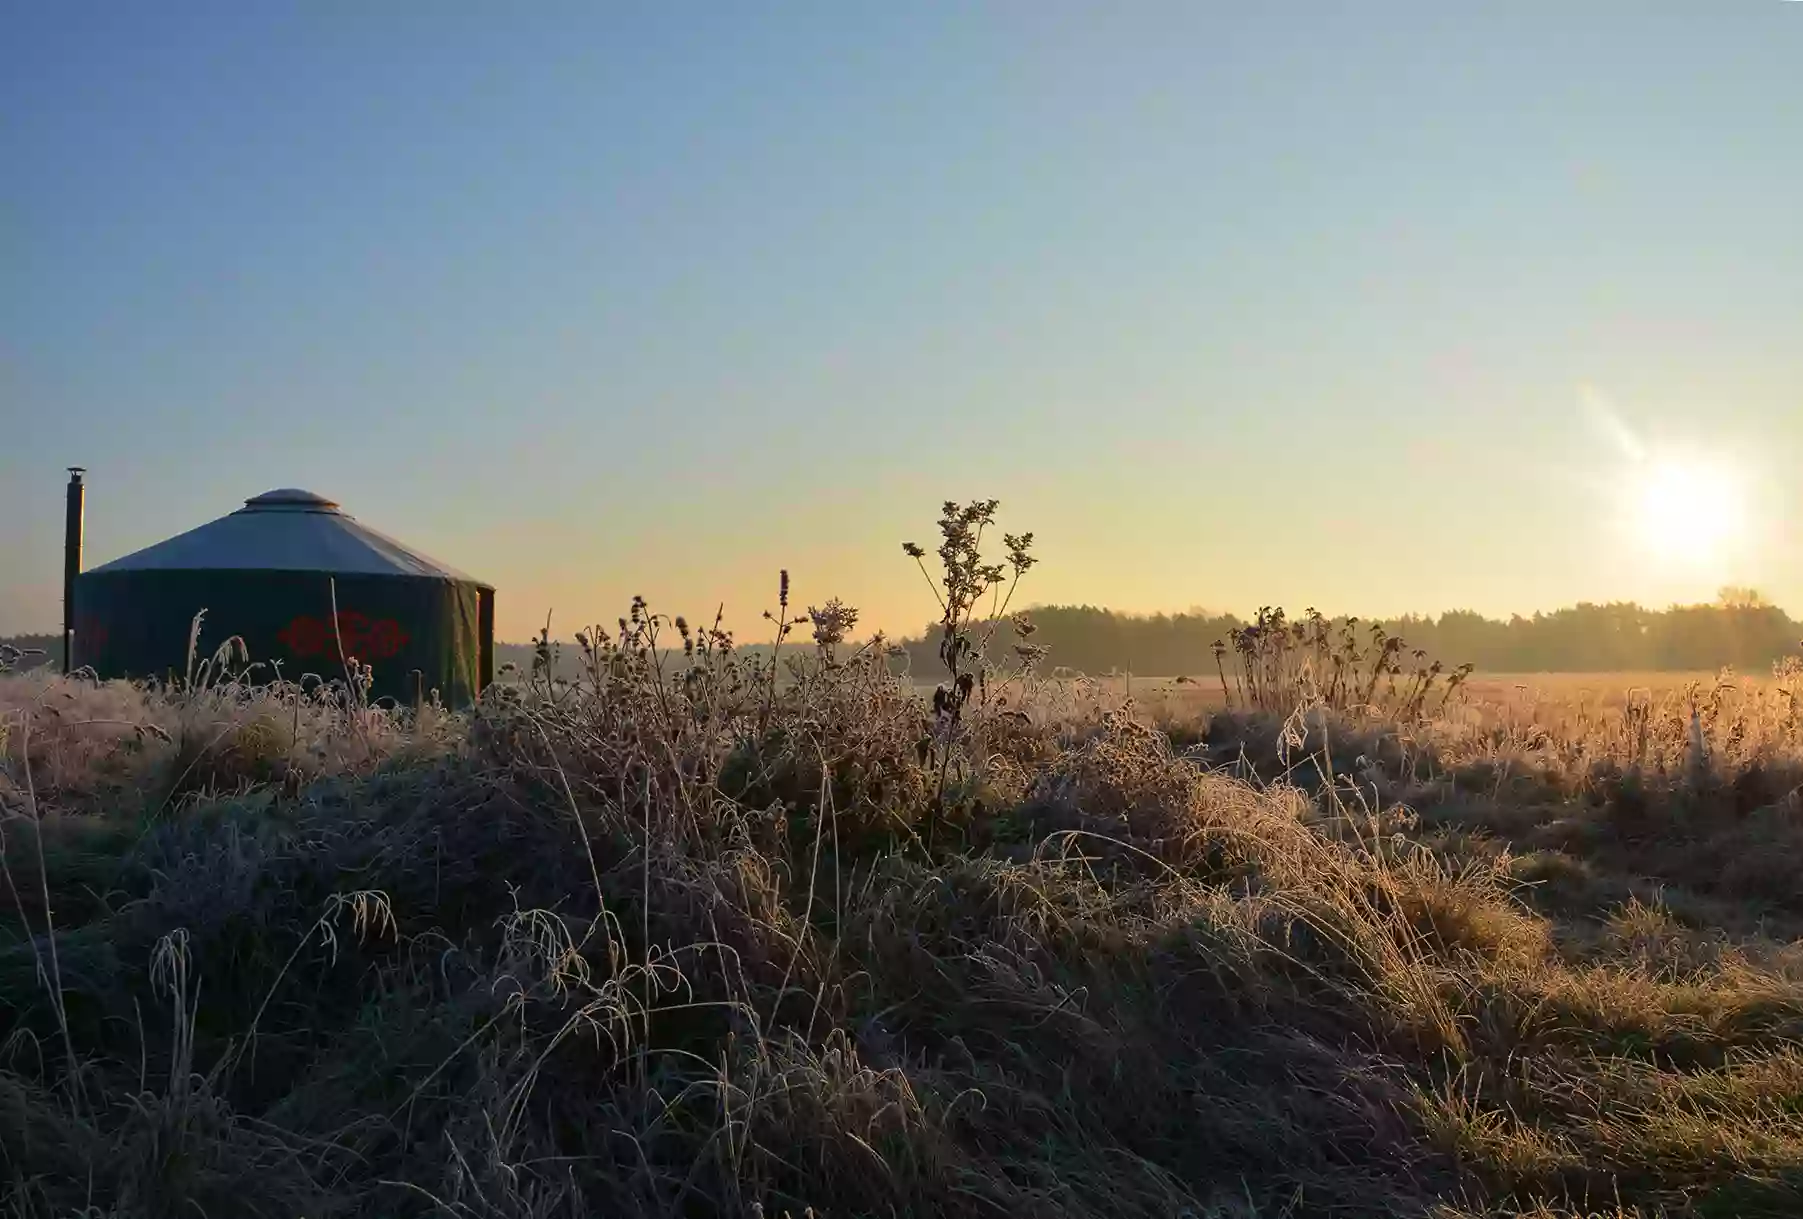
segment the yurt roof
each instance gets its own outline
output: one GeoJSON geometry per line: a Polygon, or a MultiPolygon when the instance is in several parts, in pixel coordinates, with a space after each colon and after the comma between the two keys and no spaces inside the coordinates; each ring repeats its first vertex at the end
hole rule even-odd
{"type": "Polygon", "coordinates": [[[169,539],[89,570],[90,574],[164,570],[312,571],[345,575],[396,576],[451,580],[486,585],[357,521],[332,500],[302,489],[282,488],[253,497],[238,510],[169,539]]]}

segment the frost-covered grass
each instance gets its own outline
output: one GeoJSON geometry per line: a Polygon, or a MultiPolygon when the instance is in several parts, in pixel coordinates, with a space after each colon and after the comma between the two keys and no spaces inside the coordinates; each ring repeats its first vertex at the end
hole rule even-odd
{"type": "Polygon", "coordinates": [[[371,710],[340,689],[249,688],[226,679],[165,691],[31,675],[0,678],[6,870],[0,899],[0,1189],[16,1215],[995,1215],[1799,1215],[1803,1199],[1803,884],[1796,879],[1796,757],[1774,735],[1756,755],[1709,737],[1662,765],[1632,724],[1486,737],[1465,718],[1394,719],[1344,706],[1154,723],[1114,698],[993,674],[929,703],[875,646],[848,645],[844,618],[804,616],[816,637],[783,681],[714,630],[660,618],[639,604],[619,632],[587,633],[576,681],[512,680],[469,715],[371,710]]]}

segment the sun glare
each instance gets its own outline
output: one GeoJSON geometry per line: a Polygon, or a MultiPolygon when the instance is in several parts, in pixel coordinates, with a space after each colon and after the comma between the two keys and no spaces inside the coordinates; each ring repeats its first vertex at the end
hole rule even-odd
{"type": "Polygon", "coordinates": [[[1724,551],[1739,541],[1747,525],[1742,484],[1728,469],[1695,461],[1668,458],[1649,461],[1638,473],[1631,491],[1633,520],[1641,542],[1651,553],[1668,562],[1688,564],[1705,563],[1722,557],[1724,551]]]}

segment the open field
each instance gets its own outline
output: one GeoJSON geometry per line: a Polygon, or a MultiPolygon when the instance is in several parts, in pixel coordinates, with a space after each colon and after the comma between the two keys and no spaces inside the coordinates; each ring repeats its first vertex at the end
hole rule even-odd
{"type": "Polygon", "coordinates": [[[1642,710],[1543,697],[1527,721],[1476,680],[1443,715],[1324,706],[1310,713],[1121,713],[1123,691],[1021,681],[935,726],[915,690],[872,663],[817,664],[777,690],[755,661],[704,651],[688,676],[661,682],[629,638],[586,685],[514,688],[469,716],[365,709],[339,692],[215,684],[166,694],[30,674],[0,678],[6,876],[0,892],[0,1156],[9,1215],[178,1215],[1057,1215],[1790,1216],[1803,1212],[1803,756],[1784,681],[1752,685],[1698,709],[1668,688],[1642,710]]]}
{"type": "MultiPolygon", "coordinates": [[[[1779,687],[1771,674],[1734,674],[1715,671],[1572,673],[1472,673],[1447,703],[1446,710],[1487,720],[1524,716],[1541,719],[1618,713],[1625,705],[1636,702],[1673,703],[1687,700],[1692,690],[1706,696],[1725,686],[1738,698],[1758,700],[1779,687]]],[[[1087,677],[1062,683],[1115,701],[1131,698],[1144,714],[1160,717],[1204,716],[1235,708],[1240,700],[1230,683],[1225,691],[1219,676],[1202,677],[1087,677]]],[[[934,683],[923,680],[916,684],[929,694],[934,683]]],[[[1441,691],[1430,700],[1439,707],[1441,691]]]]}

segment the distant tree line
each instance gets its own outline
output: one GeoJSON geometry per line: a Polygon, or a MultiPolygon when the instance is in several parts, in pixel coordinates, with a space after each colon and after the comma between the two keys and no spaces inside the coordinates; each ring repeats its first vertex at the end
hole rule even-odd
{"type": "MultiPolygon", "coordinates": [[[[1450,667],[1464,662],[1488,672],[1588,672],[1712,670],[1727,666],[1746,672],[1763,671],[1783,657],[1798,655],[1803,626],[1750,590],[1726,588],[1716,602],[1654,610],[1633,603],[1583,604],[1546,613],[1495,620],[1470,611],[1376,620],[1376,624],[1450,667]]],[[[1113,672],[1150,676],[1209,675],[1215,673],[1215,644],[1247,621],[1229,614],[1128,615],[1092,606],[1051,606],[1032,609],[1033,643],[1049,649],[1043,664],[1098,677],[1113,672]]],[[[911,672],[926,677],[937,669],[937,636],[931,628],[904,643],[911,672]]],[[[1019,642],[1009,622],[997,623],[989,650],[993,660],[1005,662],[1019,642]]]]}

